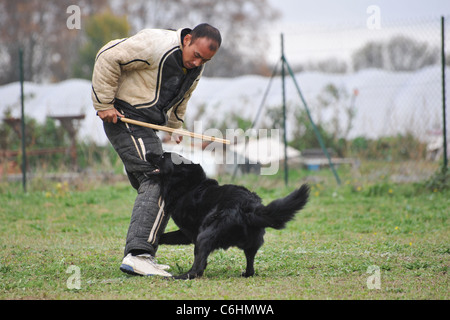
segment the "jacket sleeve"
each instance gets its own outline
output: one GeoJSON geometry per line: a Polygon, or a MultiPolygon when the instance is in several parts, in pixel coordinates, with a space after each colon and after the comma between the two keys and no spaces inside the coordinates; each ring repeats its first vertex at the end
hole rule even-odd
{"type": "Polygon", "coordinates": [[[153,63],[152,50],[152,41],[149,41],[149,37],[144,30],[137,34],[129,38],[114,40],[108,43],[99,50],[95,61],[92,79],[92,97],[94,108],[98,111],[112,109],[113,107],[115,96],[119,86],[120,77],[123,71],[133,70],[147,68],[153,63]]]}

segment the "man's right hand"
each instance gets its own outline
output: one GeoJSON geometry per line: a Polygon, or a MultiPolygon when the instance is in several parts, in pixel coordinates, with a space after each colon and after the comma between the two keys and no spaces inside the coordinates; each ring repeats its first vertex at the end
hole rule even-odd
{"type": "Polygon", "coordinates": [[[117,123],[117,118],[122,116],[122,115],[118,110],[114,109],[107,109],[109,110],[98,111],[97,114],[103,122],[110,122],[117,123]]]}

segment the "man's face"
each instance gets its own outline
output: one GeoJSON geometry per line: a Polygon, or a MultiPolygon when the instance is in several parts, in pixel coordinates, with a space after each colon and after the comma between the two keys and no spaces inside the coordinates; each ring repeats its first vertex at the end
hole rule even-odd
{"type": "Polygon", "coordinates": [[[191,42],[192,36],[189,34],[184,37],[183,42],[183,50],[182,54],[183,62],[184,67],[188,69],[192,69],[202,65],[208,61],[214,56],[217,51],[210,50],[210,44],[214,41],[206,37],[197,38],[194,43],[191,42]]]}

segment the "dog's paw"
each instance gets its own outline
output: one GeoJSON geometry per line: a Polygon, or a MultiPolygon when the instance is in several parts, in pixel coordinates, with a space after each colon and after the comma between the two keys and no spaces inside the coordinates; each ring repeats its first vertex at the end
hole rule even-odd
{"type": "Polygon", "coordinates": [[[241,276],[246,278],[254,276],[255,273],[253,271],[252,273],[242,272],[241,276]]]}
{"type": "Polygon", "coordinates": [[[178,276],[174,276],[173,279],[180,280],[191,280],[197,278],[198,276],[194,274],[186,273],[178,276]]]}

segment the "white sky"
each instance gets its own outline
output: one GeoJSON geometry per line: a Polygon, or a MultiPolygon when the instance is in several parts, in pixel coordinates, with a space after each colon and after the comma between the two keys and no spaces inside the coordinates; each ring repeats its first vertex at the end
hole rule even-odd
{"type": "MultiPolygon", "coordinates": [[[[450,0],[312,0],[269,0],[272,6],[280,11],[282,16],[276,24],[269,31],[271,46],[268,56],[269,62],[273,62],[280,58],[280,33],[284,33],[285,43],[285,53],[287,58],[291,63],[325,59],[331,56],[348,60],[350,54],[369,40],[375,40],[388,37],[395,33],[402,33],[401,29],[405,27],[409,34],[413,34],[418,40],[430,41],[437,41],[440,24],[439,20],[442,15],[446,17],[446,25],[450,27],[450,0]],[[377,6],[379,10],[379,29],[370,30],[367,26],[367,22],[373,15],[373,11],[367,11],[370,6],[377,6]],[[413,32],[414,28],[419,28],[417,33],[413,32]]],[[[448,42],[450,42],[450,37],[446,37],[448,42]]],[[[450,29],[446,34],[450,35],[450,29]]]]}
{"type": "Polygon", "coordinates": [[[410,18],[450,15],[450,2],[447,0],[334,0],[269,0],[273,7],[277,8],[283,15],[282,19],[284,22],[317,23],[335,23],[351,21],[365,24],[368,16],[366,11],[369,6],[374,5],[378,6],[381,11],[381,19],[394,20],[410,18]]]}

